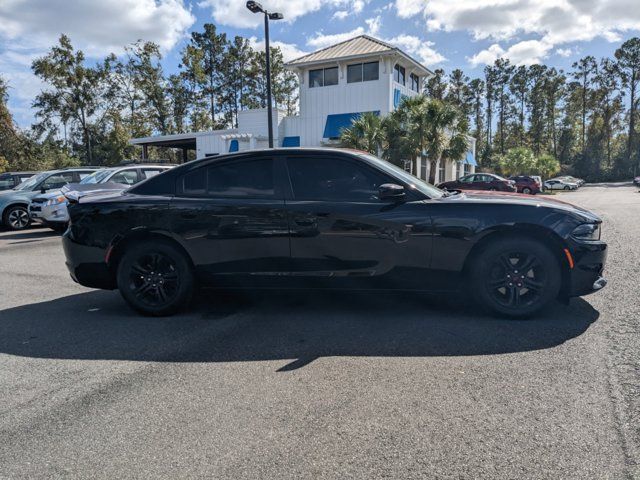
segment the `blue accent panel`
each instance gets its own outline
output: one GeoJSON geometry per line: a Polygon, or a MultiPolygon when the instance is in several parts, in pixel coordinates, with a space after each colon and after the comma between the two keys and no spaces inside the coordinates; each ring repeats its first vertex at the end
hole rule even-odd
{"type": "MultiPolygon", "coordinates": [[[[352,113],[336,114],[331,114],[327,116],[323,137],[324,138],[339,138],[341,133],[342,129],[350,127],[353,121],[365,112],[356,112],[352,113]]],[[[380,111],[373,111],[372,113],[379,115],[380,111]]]]}
{"type": "Polygon", "coordinates": [[[239,151],[239,144],[237,139],[233,139],[230,141],[229,148],[229,152],[235,152],[239,151]]]}
{"type": "Polygon", "coordinates": [[[300,147],[300,137],[298,136],[290,136],[288,137],[284,137],[282,145],[282,147],[300,147]]]}
{"type": "Polygon", "coordinates": [[[408,96],[404,94],[400,91],[401,90],[396,88],[394,89],[393,102],[394,108],[398,108],[404,99],[408,98],[408,96]]]}
{"type": "Polygon", "coordinates": [[[467,152],[466,157],[464,163],[469,164],[467,165],[477,166],[477,163],[474,157],[474,156],[471,152],[467,152]]]}

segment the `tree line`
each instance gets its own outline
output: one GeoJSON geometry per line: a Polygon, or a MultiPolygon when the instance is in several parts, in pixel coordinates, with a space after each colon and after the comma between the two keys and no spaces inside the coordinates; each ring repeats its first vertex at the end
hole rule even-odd
{"type": "MultiPolygon", "coordinates": [[[[175,72],[164,72],[160,48],[155,43],[139,41],[127,46],[122,55],[111,55],[90,63],[65,35],[42,57],[33,62],[32,71],[46,86],[33,101],[36,122],[28,131],[16,128],[6,107],[8,90],[6,82],[0,79],[0,158],[4,158],[4,168],[43,168],[76,162],[107,165],[138,156],[134,147],[127,143],[131,137],[237,127],[239,111],[266,106],[265,53],[252,49],[248,40],[239,36],[229,38],[212,24],[205,24],[202,31],[192,32],[188,42],[180,53],[180,63],[175,72]]],[[[517,66],[502,58],[486,67],[481,78],[471,78],[458,68],[447,74],[440,68],[422,87],[427,98],[456,108],[469,125],[469,133],[477,139],[477,157],[482,169],[500,171],[525,158],[560,162],[564,171],[593,180],[627,178],[640,169],[640,133],[638,129],[640,66],[640,39],[632,38],[618,47],[613,58],[583,57],[568,72],[544,65],[517,66]]],[[[271,49],[274,102],[290,114],[296,112],[298,97],[297,76],[284,68],[282,53],[277,47],[271,49]]],[[[175,159],[171,150],[151,150],[151,156],[175,159]]]]}
{"type": "Polygon", "coordinates": [[[589,55],[575,62],[568,72],[544,65],[517,66],[502,58],[485,67],[483,77],[471,79],[459,68],[447,75],[439,68],[426,84],[426,93],[429,97],[457,106],[470,121],[472,134],[477,140],[477,152],[481,167],[498,171],[525,158],[544,158],[548,164],[550,156],[559,161],[565,171],[592,180],[624,179],[640,171],[640,134],[638,130],[638,120],[640,69],[640,38],[631,38],[616,49],[614,57],[597,59],[589,55]]]}
{"type": "MultiPolygon", "coordinates": [[[[131,137],[231,128],[238,126],[238,113],[245,109],[266,107],[265,52],[253,49],[247,39],[239,36],[229,38],[212,24],[205,24],[202,31],[194,32],[180,54],[180,63],[176,72],[166,73],[163,67],[161,50],[156,43],[139,41],[125,47],[123,55],[111,54],[96,62],[88,62],[83,52],[74,48],[70,38],[65,35],[42,57],[32,63],[32,71],[45,85],[32,104],[36,121],[29,131],[16,128],[6,106],[9,86],[0,77],[0,127],[12,133],[0,141],[0,157],[4,158],[4,168],[45,168],[82,162],[93,165],[108,165],[139,156],[128,142],[131,137]],[[38,155],[34,155],[34,147],[47,147],[38,155]],[[3,141],[10,136],[14,141],[3,141]]],[[[274,103],[292,115],[297,107],[297,76],[284,68],[283,55],[279,48],[270,48],[274,103]]],[[[152,149],[151,156],[171,158],[177,153],[166,149],[157,152],[152,149]]]]}

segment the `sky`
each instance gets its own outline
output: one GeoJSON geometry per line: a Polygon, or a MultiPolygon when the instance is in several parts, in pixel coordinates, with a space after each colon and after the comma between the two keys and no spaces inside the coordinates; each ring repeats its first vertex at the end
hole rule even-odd
{"type": "MultiPolygon", "coordinates": [[[[281,47],[287,60],[361,34],[368,34],[396,45],[430,68],[461,69],[470,77],[481,76],[484,65],[500,57],[508,58],[515,64],[543,63],[568,70],[574,61],[585,55],[612,56],[616,48],[626,39],[640,35],[640,9],[636,0],[264,0],[262,4],[267,10],[284,13],[284,20],[271,22],[271,42],[281,47]]],[[[121,54],[125,45],[139,39],[157,42],[163,51],[165,68],[169,72],[177,70],[181,50],[188,42],[190,32],[201,30],[204,23],[214,23],[230,36],[241,35],[249,38],[254,46],[263,47],[263,17],[247,11],[244,0],[0,0],[0,74],[10,82],[10,109],[18,126],[28,128],[35,119],[31,104],[43,85],[30,71],[31,61],[47,52],[62,32],[70,36],[74,46],[84,51],[89,61],[95,61],[112,52],[121,54]]]]}

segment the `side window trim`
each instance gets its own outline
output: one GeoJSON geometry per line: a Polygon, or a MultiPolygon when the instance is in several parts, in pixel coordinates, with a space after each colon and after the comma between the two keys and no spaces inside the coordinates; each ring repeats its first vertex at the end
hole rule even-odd
{"type": "MultiPolygon", "coordinates": [[[[310,159],[337,159],[359,167],[367,171],[385,178],[385,183],[394,183],[402,185],[408,192],[409,186],[402,181],[392,177],[387,173],[370,165],[347,156],[338,155],[319,154],[307,157],[310,159]]],[[[366,202],[357,202],[353,200],[339,199],[332,199],[322,198],[307,200],[296,199],[291,174],[288,163],[290,159],[299,158],[302,156],[293,154],[283,157],[283,164],[285,171],[287,181],[287,195],[285,199],[295,201],[312,201],[341,202],[368,203],[366,202]]]]}
{"type": "Polygon", "coordinates": [[[262,156],[247,157],[224,160],[216,160],[212,162],[206,162],[205,164],[192,169],[176,178],[175,189],[177,197],[207,199],[219,199],[224,200],[233,199],[240,200],[245,199],[268,200],[284,200],[281,183],[278,180],[278,172],[277,163],[278,155],[266,155],[262,156]],[[208,168],[230,164],[245,163],[262,160],[271,160],[274,185],[274,195],[252,196],[245,197],[230,195],[212,195],[208,193],[208,168]],[[207,179],[205,183],[207,191],[203,194],[189,194],[184,192],[183,183],[183,178],[197,170],[202,170],[207,179]]]}

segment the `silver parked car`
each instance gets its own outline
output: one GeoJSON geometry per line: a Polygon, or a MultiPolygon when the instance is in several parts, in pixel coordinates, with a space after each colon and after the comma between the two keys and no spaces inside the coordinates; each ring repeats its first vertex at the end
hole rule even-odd
{"type": "Polygon", "coordinates": [[[578,184],[569,182],[558,178],[554,179],[550,179],[544,182],[544,188],[548,190],[563,190],[567,191],[571,190],[575,190],[578,188],[578,184]]]}
{"type": "Polygon", "coordinates": [[[30,202],[29,210],[32,220],[40,223],[57,231],[62,231],[66,228],[69,218],[67,209],[68,199],[70,195],[76,198],[86,195],[98,193],[107,190],[124,190],[146,179],[156,175],[172,167],[173,165],[138,164],[134,165],[99,169],[79,182],[67,185],[61,189],[34,197],[30,202]]]}

